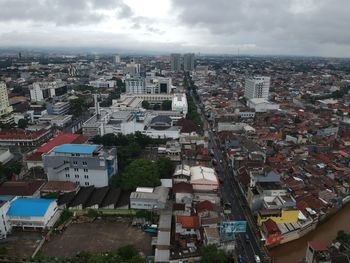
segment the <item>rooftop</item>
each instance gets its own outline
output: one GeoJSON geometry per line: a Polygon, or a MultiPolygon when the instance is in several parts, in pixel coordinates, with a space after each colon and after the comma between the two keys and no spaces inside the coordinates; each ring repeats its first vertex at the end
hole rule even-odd
{"type": "Polygon", "coordinates": [[[63,153],[82,154],[91,154],[96,151],[99,146],[99,145],[78,144],[77,144],[64,144],[54,148],[53,151],[55,153],[63,153]]]}
{"type": "Polygon", "coordinates": [[[9,216],[25,216],[29,217],[31,216],[40,217],[44,216],[48,208],[52,202],[56,202],[52,199],[48,199],[30,198],[18,198],[11,202],[10,208],[7,214],[9,216]]]}

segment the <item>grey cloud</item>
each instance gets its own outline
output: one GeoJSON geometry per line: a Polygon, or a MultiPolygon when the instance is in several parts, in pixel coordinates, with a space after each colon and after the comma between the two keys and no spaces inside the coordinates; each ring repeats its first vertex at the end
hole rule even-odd
{"type": "Polygon", "coordinates": [[[216,35],[229,36],[230,41],[235,36],[243,36],[241,42],[248,38],[255,39],[255,43],[259,46],[265,46],[273,47],[277,45],[281,45],[288,49],[289,47],[300,48],[292,45],[298,45],[302,46],[313,45],[321,49],[323,44],[332,45],[350,45],[350,36],[347,31],[350,23],[350,17],[348,13],[350,9],[350,1],[346,0],[331,1],[327,0],[234,0],[195,0],[191,1],[183,0],[172,0],[172,4],[174,11],[177,15],[178,23],[182,25],[185,24],[189,28],[206,29],[213,37],[216,35]]]}
{"type": "Polygon", "coordinates": [[[98,11],[105,10],[109,10],[114,9],[118,10],[123,9],[125,10],[127,5],[121,0],[29,0],[0,0],[0,21],[21,21],[44,22],[49,22],[57,25],[88,24],[92,24],[100,22],[105,17],[98,11]]]}

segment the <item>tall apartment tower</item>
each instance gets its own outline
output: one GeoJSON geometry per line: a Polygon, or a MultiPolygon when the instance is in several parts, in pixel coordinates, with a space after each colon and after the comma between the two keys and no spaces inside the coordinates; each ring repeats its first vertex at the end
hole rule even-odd
{"type": "Polygon", "coordinates": [[[194,69],[194,62],[195,54],[193,53],[186,53],[185,55],[184,53],[183,60],[183,65],[184,71],[193,71],[194,69]]]}
{"type": "Polygon", "coordinates": [[[4,82],[0,82],[0,116],[2,116],[12,112],[12,108],[9,104],[8,95],[6,85],[4,82]]]}
{"type": "Polygon", "coordinates": [[[170,57],[171,70],[175,72],[180,72],[181,70],[181,55],[176,53],[177,54],[173,53],[175,54],[171,54],[170,57]]]}
{"type": "Polygon", "coordinates": [[[270,77],[252,77],[254,78],[250,78],[246,79],[245,84],[245,89],[244,96],[247,100],[257,98],[263,98],[267,100],[269,95],[270,81],[270,77]]]}

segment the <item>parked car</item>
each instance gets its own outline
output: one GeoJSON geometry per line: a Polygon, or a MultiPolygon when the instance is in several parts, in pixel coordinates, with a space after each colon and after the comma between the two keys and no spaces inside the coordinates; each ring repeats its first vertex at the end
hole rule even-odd
{"type": "Polygon", "coordinates": [[[257,263],[261,263],[260,257],[258,255],[254,255],[255,262],[257,263]]]}

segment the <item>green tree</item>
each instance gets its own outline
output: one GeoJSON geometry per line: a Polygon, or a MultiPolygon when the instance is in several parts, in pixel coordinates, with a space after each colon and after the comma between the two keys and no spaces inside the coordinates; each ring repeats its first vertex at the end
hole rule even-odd
{"type": "Polygon", "coordinates": [[[143,102],[142,100],[142,108],[146,109],[150,109],[150,105],[148,101],[144,100],[143,102]]]}
{"type": "Polygon", "coordinates": [[[18,128],[23,129],[25,129],[28,125],[28,120],[24,119],[20,119],[18,122],[18,128]]]}
{"type": "Polygon", "coordinates": [[[121,187],[125,190],[133,190],[137,187],[154,187],[160,185],[160,180],[159,173],[157,165],[153,162],[148,160],[142,159],[138,159],[133,161],[127,166],[125,170],[121,175],[121,187]]]}
{"type": "Polygon", "coordinates": [[[228,261],[228,257],[226,253],[222,250],[220,250],[214,245],[208,245],[210,246],[203,247],[201,250],[201,263],[225,263],[228,261]]]}
{"type": "Polygon", "coordinates": [[[173,172],[174,174],[175,167],[174,163],[168,158],[164,157],[162,157],[157,161],[158,171],[159,169],[160,178],[172,178],[173,172]]]}
{"type": "Polygon", "coordinates": [[[164,101],[163,101],[161,106],[162,110],[163,110],[167,111],[172,109],[172,101],[170,100],[166,100],[164,101]]]}
{"type": "Polygon", "coordinates": [[[84,100],[85,99],[79,98],[75,99],[70,101],[71,110],[71,114],[72,113],[74,117],[78,117],[82,115],[87,109],[87,106],[84,100]]]}
{"type": "Polygon", "coordinates": [[[160,110],[161,109],[161,105],[157,103],[155,105],[154,103],[153,110],[160,110]]]}

